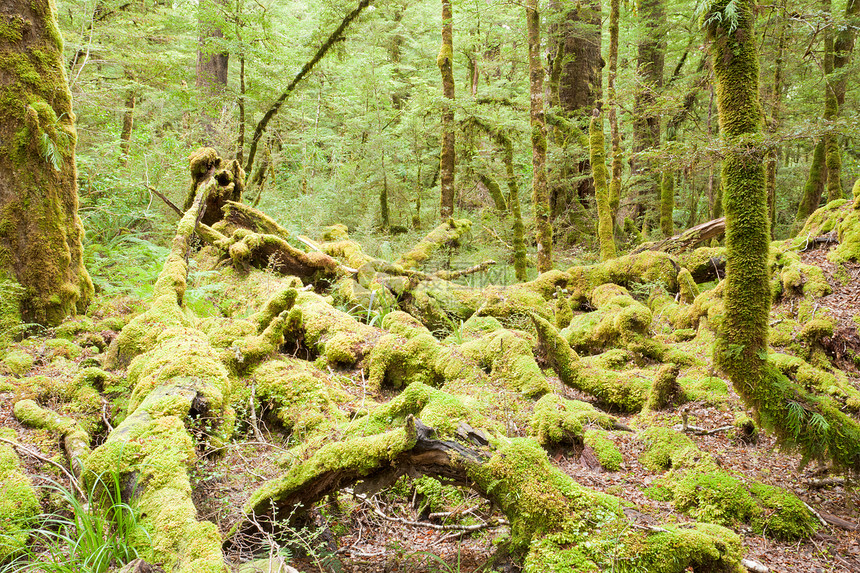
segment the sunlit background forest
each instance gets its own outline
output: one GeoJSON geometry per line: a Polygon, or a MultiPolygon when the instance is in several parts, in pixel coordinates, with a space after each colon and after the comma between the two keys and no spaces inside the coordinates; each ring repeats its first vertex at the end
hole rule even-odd
{"type": "MultiPolygon", "coordinates": [[[[255,125],[353,5],[339,2],[286,2],[242,0],[227,2],[60,0],[58,6],[78,124],[81,213],[87,233],[87,265],[102,288],[121,288],[122,277],[101,268],[114,264],[111,253],[122,251],[144,273],[172,232],[174,217],[151,188],[180,204],[187,188],[187,155],[201,145],[211,145],[227,157],[246,158],[255,125]],[[198,51],[230,54],[226,86],[196,88],[198,51]],[[242,125],[247,134],[241,151],[237,139],[242,125]],[[207,26],[219,29],[224,37],[206,33],[207,26]]],[[[441,83],[436,61],[440,41],[441,13],[438,2],[389,2],[372,4],[288,98],[261,139],[246,196],[292,230],[312,234],[327,224],[343,223],[378,256],[390,255],[393,238],[384,231],[407,231],[407,242],[438,222],[441,83]],[[382,192],[387,193],[390,217],[386,230],[379,203],[382,192]]],[[[641,41],[654,9],[625,2],[621,8],[617,96],[624,162],[622,204],[644,203],[646,211],[659,209],[630,168],[631,157],[675,178],[674,227],[680,230],[719,216],[719,149],[713,78],[699,25],[696,1],[665,1],[664,63],[659,84],[648,83],[637,69],[641,41]],[[634,111],[644,110],[662,126],[656,146],[644,148],[634,139],[634,111]]],[[[531,157],[527,44],[523,7],[518,3],[475,1],[453,3],[456,136],[456,215],[476,218],[474,249],[501,250],[510,243],[511,225],[494,207],[483,178],[504,181],[504,167],[494,143],[471,120],[476,119],[510,135],[529,238],[531,233],[531,157]]],[[[762,100],[768,122],[766,138],[778,153],[774,237],[783,238],[791,232],[817,140],[825,133],[836,133],[843,152],[841,178],[847,191],[858,173],[856,65],[852,62],[838,73],[848,81],[845,103],[836,119],[824,120],[824,35],[845,28],[845,7],[838,1],[828,13],[820,3],[775,3],[759,7],[762,100]],[[772,93],[777,65],[781,70],[779,102],[772,93]]],[[[569,200],[553,204],[556,245],[566,257],[588,257],[594,246],[596,218],[592,196],[579,198],[587,212],[578,219],[569,200]]],[[[549,139],[549,184],[561,180],[574,187],[590,177],[587,150],[576,137],[549,139]]],[[[564,26],[566,33],[601,42],[605,59],[609,40],[606,9],[564,26]]],[[[543,12],[545,65],[549,67],[564,18],[562,9],[543,12]]],[[[661,236],[655,218],[643,217],[634,222],[651,237],[661,236]]],[[[548,114],[566,112],[548,97],[548,114]]]]}

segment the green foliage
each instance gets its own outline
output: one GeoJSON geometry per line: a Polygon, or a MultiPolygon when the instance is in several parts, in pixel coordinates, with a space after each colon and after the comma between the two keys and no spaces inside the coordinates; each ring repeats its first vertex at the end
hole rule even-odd
{"type": "Polygon", "coordinates": [[[131,540],[141,532],[138,522],[138,509],[122,501],[122,486],[120,477],[114,473],[91,476],[86,499],[79,499],[74,492],[56,483],[47,487],[62,509],[54,513],[42,515],[28,532],[31,542],[11,560],[0,567],[0,573],[102,573],[138,558],[138,552],[131,544],[131,540]]]}

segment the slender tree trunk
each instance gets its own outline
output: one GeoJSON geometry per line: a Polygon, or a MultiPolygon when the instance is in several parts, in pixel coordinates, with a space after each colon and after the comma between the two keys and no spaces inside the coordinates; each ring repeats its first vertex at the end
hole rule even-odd
{"type": "Polygon", "coordinates": [[[238,101],[239,115],[239,120],[236,159],[240,164],[244,164],[244,151],[246,127],[246,113],[245,104],[246,94],[245,71],[245,58],[244,54],[239,54],[240,70],[240,92],[238,101]]]}
{"type": "Polygon", "coordinates": [[[609,186],[609,203],[612,221],[614,221],[620,204],[621,186],[623,163],[620,131],[617,116],[617,101],[616,84],[618,57],[620,0],[610,0],[609,32],[610,36],[608,80],[607,85],[609,108],[608,113],[611,135],[612,159],[611,180],[609,186]]]}
{"type": "Polygon", "coordinates": [[[440,210],[440,215],[443,220],[453,215],[455,195],[455,138],[454,109],[455,87],[453,73],[453,40],[452,7],[450,0],[442,0],[442,43],[436,60],[441,74],[444,100],[442,115],[442,137],[440,157],[440,185],[441,189],[440,210]]]}
{"type": "MultiPolygon", "coordinates": [[[[857,30],[860,26],[860,0],[847,0],[845,15],[846,25],[840,28],[834,43],[834,70],[839,72],[849,64],[854,50],[857,30]]],[[[833,84],[838,106],[840,110],[844,104],[847,87],[847,74],[841,73],[833,84]]]]}
{"type": "MultiPolygon", "coordinates": [[[[771,118],[768,124],[768,131],[771,136],[775,135],[779,127],[781,116],[784,53],[785,49],[787,20],[784,14],[779,14],[780,28],[776,62],[773,83],[771,118]]],[[[768,200],[769,218],[771,226],[771,235],[773,239],[776,220],[776,179],[779,155],[779,149],[774,144],[769,151],[766,166],[766,189],[768,200]]]]}
{"type": "Polygon", "coordinates": [[[383,147],[381,154],[381,166],[383,173],[383,183],[382,190],[380,194],[380,202],[381,224],[383,230],[388,230],[390,226],[390,215],[388,197],[388,189],[387,174],[385,164],[385,151],[383,147]]]}
{"type": "Polygon", "coordinates": [[[602,117],[597,109],[589,124],[590,157],[598,214],[598,236],[600,245],[601,259],[605,261],[617,257],[614,235],[614,225],[612,217],[608,184],[608,172],[605,162],[605,144],[602,117]]]}
{"type": "Polygon", "coordinates": [[[527,280],[527,257],[525,241],[525,230],[521,210],[518,182],[513,163],[513,144],[508,136],[503,134],[502,142],[504,151],[503,160],[506,170],[506,178],[508,190],[507,204],[513,218],[513,249],[515,273],[517,280],[523,282],[527,280]]]}
{"type": "MultiPolygon", "coordinates": [[[[823,0],[823,10],[830,25],[825,26],[824,37],[824,69],[826,77],[825,86],[825,104],[824,119],[831,124],[837,119],[839,112],[839,106],[835,89],[834,66],[834,35],[832,21],[831,0],[823,0]]],[[[825,158],[827,181],[828,202],[837,199],[844,197],[841,181],[841,155],[837,134],[830,132],[824,135],[825,158]]]]}
{"type": "Polygon", "coordinates": [[[537,262],[538,272],[544,272],[552,269],[552,232],[546,170],[546,152],[547,148],[544,103],[544,70],[541,60],[540,15],[538,8],[538,0],[528,0],[526,12],[529,53],[531,134],[533,167],[533,190],[532,194],[537,244],[537,262]]]}
{"type": "Polygon", "coordinates": [[[127,89],[126,95],[125,106],[123,114],[123,124],[120,139],[120,165],[124,167],[127,165],[130,149],[130,142],[133,129],[135,108],[137,95],[135,86],[132,86],[127,89]]]}
{"type": "Polygon", "coordinates": [[[674,170],[670,169],[665,169],[662,174],[660,206],[660,227],[663,237],[667,238],[673,236],[674,232],[674,228],[673,215],[675,202],[674,197],[674,170]]]}
{"type": "Polygon", "coordinates": [[[655,108],[656,99],[663,85],[666,43],[665,38],[667,27],[665,0],[640,0],[638,10],[643,35],[638,42],[637,51],[637,89],[634,100],[633,143],[633,154],[630,159],[631,171],[634,178],[637,197],[633,208],[635,216],[643,216],[643,227],[653,227],[657,222],[655,206],[659,203],[660,191],[660,180],[654,167],[641,158],[639,154],[647,150],[660,147],[660,117],[655,108]]]}
{"type": "Polygon", "coordinates": [[[54,15],[54,2],[50,0],[4,0],[0,12],[5,32],[0,35],[0,54],[16,65],[3,65],[0,84],[0,101],[4,102],[0,120],[0,137],[4,150],[0,155],[0,275],[16,280],[25,289],[20,304],[22,318],[27,322],[55,325],[71,314],[85,309],[93,293],[93,285],[82,261],[82,225],[78,213],[78,194],[75,155],[76,134],[59,30],[54,15]]]}
{"type": "Polygon", "coordinates": [[[345,31],[354,19],[358,17],[365,8],[370,4],[372,0],[360,0],[358,6],[348,14],[344,18],[338,27],[320,47],[312,58],[304,65],[291,82],[265,113],[256,126],[249,148],[248,157],[244,169],[245,173],[250,173],[255,159],[259,142],[266,130],[269,123],[298,84],[312,71],[314,67],[324,56],[334,43],[341,39],[345,31]]]}

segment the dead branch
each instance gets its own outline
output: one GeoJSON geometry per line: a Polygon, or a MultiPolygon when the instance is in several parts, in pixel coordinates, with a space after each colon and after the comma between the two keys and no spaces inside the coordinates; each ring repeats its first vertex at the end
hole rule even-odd
{"type": "Polygon", "coordinates": [[[630,253],[635,254],[650,250],[666,252],[672,254],[678,254],[690,250],[698,244],[720,235],[725,231],[725,218],[723,217],[693,227],[675,236],[657,241],[645,243],[639,246],[630,253]]]}

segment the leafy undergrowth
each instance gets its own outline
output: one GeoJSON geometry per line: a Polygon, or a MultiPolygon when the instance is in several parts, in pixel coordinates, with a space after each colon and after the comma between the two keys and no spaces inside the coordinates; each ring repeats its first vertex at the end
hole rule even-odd
{"type": "MultiPolygon", "coordinates": [[[[700,521],[715,521],[741,534],[745,555],[777,571],[815,572],[860,570],[860,534],[811,518],[812,526],[794,537],[782,518],[797,508],[767,485],[794,494],[822,516],[834,516],[851,523],[860,522],[860,498],[846,477],[777,450],[774,438],[764,431],[743,432],[746,413],[737,395],[713,370],[710,354],[713,336],[706,326],[684,330],[668,323],[671,307],[654,305],[668,285],[653,281],[628,285],[633,297],[618,290],[611,304],[597,298],[571,310],[573,322],[589,326],[570,335],[589,371],[596,371],[622,385],[647,388],[658,375],[659,355],[678,364],[677,389],[651,411],[629,413],[563,383],[550,357],[534,343],[536,363],[552,394],[610,410],[613,419],[583,405],[569,406],[557,432],[543,436],[551,463],[584,487],[624,499],[630,527],[645,530],[700,521]],[[634,319],[647,305],[656,310],[645,331],[614,331],[592,336],[600,317],[624,308],[634,319]],[[669,465],[652,464],[650,436],[654,427],[717,431],[670,434],[669,465]]],[[[323,498],[299,522],[283,521],[280,533],[232,538],[225,555],[234,571],[253,571],[246,561],[276,554],[302,571],[478,571],[509,533],[505,515],[470,489],[445,484],[430,477],[402,478],[374,493],[348,487],[323,498]]],[[[106,259],[101,262],[102,292],[88,317],[72,320],[51,331],[40,331],[0,350],[0,423],[15,434],[7,440],[27,447],[18,451],[23,471],[36,489],[43,513],[69,517],[69,503],[50,484],[71,482],[56,466],[65,464],[56,425],[46,430],[23,426],[12,414],[14,403],[26,398],[77,422],[96,448],[126,416],[131,391],[124,368],[103,372],[107,349],[130,318],[146,306],[118,282],[109,283],[115,272],[106,259]]],[[[326,410],[311,402],[299,412],[286,412],[283,396],[266,389],[253,374],[237,374],[233,402],[238,417],[233,439],[224,445],[208,439],[206,419],[192,422],[199,442],[190,477],[199,519],[213,522],[225,538],[248,516],[242,508],[256,489],[313,455],[302,443],[317,427],[329,427],[328,441],[341,440],[347,426],[397,397],[401,389],[387,377],[374,387],[368,367],[349,367],[321,359],[320,350],[304,339],[283,344],[270,358],[299,359],[328,390],[326,410]],[[345,415],[341,425],[324,418],[345,415]]],[[[800,254],[799,263],[821,267],[829,292],[802,293],[812,271],[803,266],[801,284],[793,284],[789,260],[780,269],[786,291],[774,307],[771,326],[782,334],[774,340],[774,350],[805,360],[816,380],[831,384],[831,392],[856,411],[852,398],[860,389],[854,351],[857,293],[853,262],[839,266],[826,262],[825,247],[800,254]],[[816,319],[832,318],[836,327],[813,336],[803,328],[816,319]]],[[[234,273],[192,269],[188,305],[197,317],[212,321],[251,317],[251,290],[277,292],[281,279],[269,272],[256,275],[253,286],[234,273]]],[[[534,399],[504,386],[492,386],[494,426],[508,438],[535,436],[534,399]]],[[[464,347],[495,327],[488,321],[479,324],[452,317],[431,331],[451,347],[464,347]]],[[[341,303],[340,308],[374,329],[390,322],[397,304],[382,305],[373,294],[366,303],[341,303]]],[[[142,242],[131,241],[135,256],[148,263],[135,272],[155,278],[155,258],[164,253],[142,242]]],[[[482,359],[481,369],[487,377],[516,379],[503,356],[482,359]]],[[[63,526],[31,516],[23,518],[22,531],[36,534],[45,525],[63,532],[63,526]]],[[[79,565],[80,570],[112,570],[132,553],[93,567],[79,565]]],[[[497,338],[502,345],[535,340],[531,333],[497,338]]],[[[103,523],[102,538],[117,534],[103,523]]],[[[556,298],[555,317],[566,314],[556,298]]],[[[433,374],[418,370],[419,374],[430,384],[433,374]]],[[[643,397],[634,411],[651,402],[643,397]]],[[[719,286],[702,282],[702,291],[719,286]]],[[[528,319],[516,323],[528,331],[528,319]]],[[[401,368],[410,367],[408,353],[401,368]]]]}

